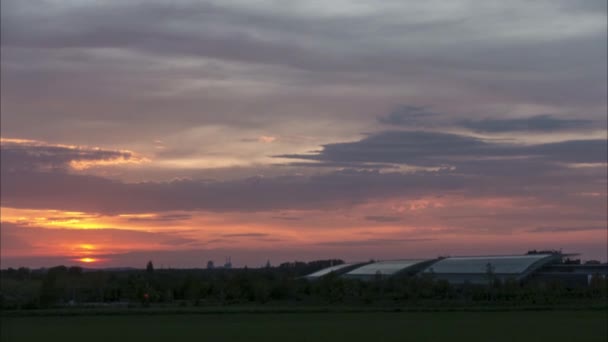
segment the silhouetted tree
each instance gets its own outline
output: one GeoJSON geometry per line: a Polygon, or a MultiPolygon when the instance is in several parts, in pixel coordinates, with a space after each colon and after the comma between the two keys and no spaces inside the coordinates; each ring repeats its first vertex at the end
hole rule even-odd
{"type": "Polygon", "coordinates": [[[148,261],[146,268],[147,273],[151,273],[150,274],[154,272],[154,267],[152,261],[150,261],[152,260],[148,261]]]}

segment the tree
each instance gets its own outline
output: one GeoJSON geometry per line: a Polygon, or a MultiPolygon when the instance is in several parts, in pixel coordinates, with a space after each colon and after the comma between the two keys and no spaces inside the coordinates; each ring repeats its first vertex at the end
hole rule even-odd
{"type": "Polygon", "coordinates": [[[150,261],[152,260],[148,261],[146,268],[147,273],[153,273],[154,271],[154,267],[152,261],[150,261]]]}

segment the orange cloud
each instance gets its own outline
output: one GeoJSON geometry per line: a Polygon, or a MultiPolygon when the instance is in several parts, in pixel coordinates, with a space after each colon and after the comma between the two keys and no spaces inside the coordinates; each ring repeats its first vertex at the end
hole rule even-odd
{"type": "Polygon", "coordinates": [[[272,136],[268,136],[262,135],[264,136],[260,136],[258,139],[259,142],[267,143],[271,143],[277,140],[277,137],[272,136]]]}
{"type": "Polygon", "coordinates": [[[125,150],[120,153],[128,153],[130,154],[128,158],[124,156],[118,157],[117,158],[102,160],[104,159],[96,160],[72,160],[68,165],[73,169],[79,171],[88,169],[93,167],[110,166],[114,166],[128,164],[141,164],[145,162],[149,162],[150,160],[144,157],[134,154],[129,151],[125,150]]]}
{"type": "Polygon", "coordinates": [[[0,138],[0,144],[4,146],[17,146],[21,152],[27,155],[29,153],[36,155],[40,154],[51,157],[56,154],[58,158],[57,162],[65,162],[71,169],[80,171],[94,167],[109,166],[114,166],[128,164],[140,164],[151,161],[149,159],[139,154],[129,150],[120,150],[103,149],[99,147],[82,146],[63,144],[55,144],[42,141],[26,139],[0,138]]]}

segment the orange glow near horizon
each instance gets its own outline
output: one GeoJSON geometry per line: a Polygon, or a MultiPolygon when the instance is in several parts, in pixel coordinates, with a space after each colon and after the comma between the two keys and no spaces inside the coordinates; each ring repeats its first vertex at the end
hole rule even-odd
{"type": "Polygon", "coordinates": [[[80,244],[79,247],[84,250],[93,250],[96,248],[93,245],[89,244],[80,244]]]}
{"type": "Polygon", "coordinates": [[[80,254],[80,255],[84,254],[85,255],[89,255],[93,253],[94,251],[98,249],[97,247],[91,244],[79,244],[73,249],[76,250],[76,254],[80,254]]]}
{"type": "Polygon", "coordinates": [[[94,263],[99,262],[99,259],[90,257],[84,257],[77,260],[84,263],[94,263]]]}
{"type": "Polygon", "coordinates": [[[162,255],[184,255],[183,260],[172,264],[192,265],[191,252],[200,250],[203,255],[217,253],[236,253],[254,250],[271,257],[275,250],[284,255],[289,250],[304,254],[339,256],[354,260],[373,258],[401,258],[411,256],[431,256],[445,249],[454,254],[518,253],[535,248],[562,248],[577,251],[587,249],[594,253],[590,258],[597,258],[600,248],[591,241],[606,241],[606,231],[595,228],[596,222],[582,223],[577,220],[551,219],[546,213],[560,209],[564,212],[570,208],[537,201],[533,198],[471,197],[447,195],[442,197],[398,198],[387,198],[362,204],[347,209],[323,210],[283,210],[276,212],[224,213],[188,211],[104,213],[42,209],[24,209],[0,207],[0,220],[3,224],[2,257],[58,257],[91,267],[133,265],[130,260],[143,253],[176,252],[162,255]],[[583,227],[581,230],[535,231],[539,227],[583,227]],[[538,210],[544,219],[540,223],[535,216],[538,210]],[[519,217],[531,219],[520,221],[519,217]],[[510,216],[515,221],[507,222],[510,216]]]}
{"type": "Polygon", "coordinates": [[[0,207],[0,218],[2,222],[8,222],[27,226],[31,226],[45,228],[57,228],[87,230],[104,229],[112,228],[116,229],[147,230],[154,222],[145,221],[140,223],[136,222],[137,219],[153,219],[159,215],[155,213],[125,214],[115,215],[104,215],[96,213],[76,212],[55,210],[33,209],[20,209],[16,208],[0,207]]]}

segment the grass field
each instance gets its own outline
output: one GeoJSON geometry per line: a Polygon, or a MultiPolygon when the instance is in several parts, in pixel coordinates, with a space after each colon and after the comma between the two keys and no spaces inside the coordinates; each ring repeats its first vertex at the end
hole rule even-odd
{"type": "Polygon", "coordinates": [[[2,317],[1,341],[104,341],[196,341],[368,341],[533,341],[606,341],[608,336],[608,313],[603,311],[511,311],[507,312],[379,312],[354,313],[218,314],[184,315],[147,315],[83,316],[42,316],[2,317]]]}

